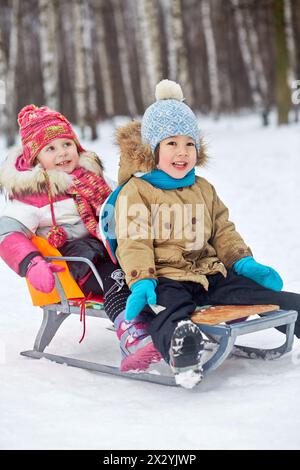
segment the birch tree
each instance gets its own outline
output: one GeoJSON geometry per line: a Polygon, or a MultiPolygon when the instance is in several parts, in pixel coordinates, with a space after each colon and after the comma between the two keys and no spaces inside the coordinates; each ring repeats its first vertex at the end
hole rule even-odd
{"type": "Polygon", "coordinates": [[[223,111],[228,112],[228,111],[232,112],[234,103],[233,92],[234,94],[233,86],[236,90],[236,85],[233,81],[231,75],[231,65],[232,55],[230,58],[227,50],[231,50],[233,46],[233,38],[235,38],[232,17],[232,8],[230,2],[222,2],[218,14],[214,14],[213,26],[216,21],[219,27],[214,30],[215,41],[219,44],[217,49],[219,78],[221,92],[221,107],[223,111]]]}
{"type": "Polygon", "coordinates": [[[288,80],[290,85],[296,78],[296,47],[292,19],[292,9],[291,0],[284,0],[284,13],[286,41],[289,61],[288,74],[288,80]]]}
{"type": "Polygon", "coordinates": [[[278,116],[277,121],[278,125],[284,124],[288,123],[288,116],[291,102],[290,91],[288,85],[288,55],[284,21],[284,7],[283,0],[273,0],[272,4],[273,8],[273,14],[275,30],[275,76],[276,74],[275,92],[278,116]]]}
{"type": "Polygon", "coordinates": [[[113,7],[114,11],[114,17],[117,31],[117,35],[118,51],[124,89],[126,100],[127,105],[130,116],[133,117],[137,115],[137,107],[134,92],[130,71],[128,48],[125,31],[125,27],[122,9],[120,0],[112,0],[113,7]]]}
{"type": "Polygon", "coordinates": [[[167,50],[168,72],[168,77],[172,80],[176,80],[177,76],[177,59],[176,46],[173,37],[171,13],[171,0],[161,0],[164,13],[165,25],[166,34],[167,38],[166,43],[167,50]]]}
{"type": "Polygon", "coordinates": [[[92,140],[97,140],[97,101],[96,84],[94,67],[93,54],[92,27],[92,23],[91,12],[90,7],[88,1],[83,2],[83,23],[84,21],[83,38],[85,65],[86,88],[87,100],[87,111],[86,120],[91,130],[91,136],[92,140]]]}
{"type": "Polygon", "coordinates": [[[18,56],[19,28],[19,9],[20,5],[19,0],[12,0],[11,21],[11,25],[9,41],[9,52],[7,73],[6,88],[6,121],[4,125],[6,138],[6,143],[8,147],[14,145],[17,128],[16,101],[16,72],[18,56]]]}
{"type": "Polygon", "coordinates": [[[250,88],[252,100],[256,109],[262,114],[263,118],[263,123],[266,124],[264,117],[264,107],[263,98],[259,86],[253,59],[250,48],[244,16],[240,6],[240,0],[230,0],[234,8],[234,17],[237,30],[242,58],[245,68],[250,88]]]}
{"type": "Polygon", "coordinates": [[[253,17],[249,11],[245,12],[245,16],[248,32],[250,46],[252,53],[253,65],[259,89],[261,96],[263,121],[264,125],[268,125],[268,117],[270,110],[269,93],[267,80],[264,66],[263,62],[258,38],[257,29],[253,22],[253,17]]]}
{"type": "Polygon", "coordinates": [[[111,72],[109,63],[108,50],[108,39],[106,36],[105,27],[103,19],[103,12],[104,0],[94,0],[92,5],[95,13],[96,31],[96,43],[97,45],[96,50],[98,57],[100,68],[101,80],[102,82],[103,98],[106,117],[111,117],[114,115],[114,111],[113,90],[111,72]]]}
{"type": "Polygon", "coordinates": [[[141,40],[142,50],[145,60],[145,69],[148,78],[150,89],[154,90],[156,85],[162,78],[162,60],[161,41],[161,37],[159,28],[158,7],[156,0],[139,0],[137,3],[138,12],[141,34],[141,40]]]}
{"type": "Polygon", "coordinates": [[[145,51],[145,46],[144,41],[147,34],[147,23],[146,19],[145,10],[142,6],[142,2],[135,0],[131,0],[129,4],[131,15],[134,22],[134,31],[138,60],[138,69],[140,78],[142,103],[144,108],[148,107],[153,101],[154,97],[154,90],[155,89],[151,88],[149,74],[144,72],[147,71],[147,63],[145,51]]]}
{"type": "Polygon", "coordinates": [[[58,37],[57,18],[57,4],[56,0],[39,0],[40,35],[40,39],[41,57],[40,57],[43,81],[44,101],[51,109],[59,109],[59,63],[57,37],[58,37]]]}
{"type": "MultiPolygon", "coordinates": [[[[285,28],[286,40],[288,56],[288,83],[291,90],[297,78],[296,73],[297,64],[296,51],[295,34],[293,28],[292,13],[292,9],[291,0],[284,0],[284,10],[285,28]]],[[[295,105],[293,107],[295,119],[296,123],[298,120],[299,110],[299,106],[295,105]]]]}
{"type": "Polygon", "coordinates": [[[211,99],[211,104],[213,115],[217,118],[220,111],[221,99],[220,86],[218,66],[217,59],[216,46],[211,16],[210,0],[202,0],[201,4],[202,22],[206,46],[208,65],[208,71],[209,83],[211,99]]]}
{"type": "Polygon", "coordinates": [[[3,34],[1,28],[0,29],[0,134],[3,129],[4,123],[5,114],[6,92],[6,76],[7,64],[5,51],[3,34]]]}
{"type": "MultiPolygon", "coordinates": [[[[175,48],[172,49],[173,61],[176,62],[176,70],[170,70],[172,79],[179,82],[183,90],[184,96],[190,106],[193,106],[193,96],[191,82],[189,74],[189,67],[185,42],[183,22],[183,14],[181,0],[170,0],[170,14],[169,35],[171,36],[169,39],[175,48]]],[[[171,63],[172,69],[175,64],[171,63]]]]}
{"type": "Polygon", "coordinates": [[[75,103],[77,118],[77,122],[81,132],[82,137],[84,137],[87,123],[87,104],[86,89],[87,85],[86,82],[85,59],[84,52],[85,54],[83,34],[84,25],[83,20],[84,14],[81,0],[73,0],[74,26],[74,40],[76,45],[75,50],[75,80],[74,89],[75,103]]]}
{"type": "Polygon", "coordinates": [[[59,30],[59,42],[64,45],[60,49],[60,110],[64,112],[69,118],[75,122],[77,122],[77,111],[75,91],[76,78],[76,73],[75,56],[77,48],[74,39],[74,7],[62,0],[60,0],[58,4],[59,30]]]}

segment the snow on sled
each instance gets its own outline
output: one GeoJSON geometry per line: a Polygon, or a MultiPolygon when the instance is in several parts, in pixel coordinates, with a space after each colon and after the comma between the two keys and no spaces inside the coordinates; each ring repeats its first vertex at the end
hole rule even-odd
{"type": "MultiPolygon", "coordinates": [[[[288,352],[292,349],[294,334],[294,328],[298,312],[281,310],[278,306],[270,305],[253,305],[251,306],[201,306],[190,318],[197,324],[205,336],[205,348],[208,355],[203,365],[204,374],[219,367],[230,354],[251,358],[274,359],[288,352]],[[234,345],[238,336],[282,325],[286,325],[285,341],[281,346],[271,349],[261,349],[234,345]],[[257,318],[249,318],[256,314],[261,315],[257,318]]],[[[107,318],[100,299],[86,299],[70,275],[66,262],[79,261],[89,264],[102,289],[102,281],[93,263],[89,259],[78,257],[46,256],[47,261],[63,263],[67,272],[68,286],[62,279],[63,273],[55,274],[56,286],[52,293],[55,300],[51,303],[46,304],[44,299],[33,300],[34,305],[39,305],[43,311],[43,320],[35,340],[33,349],[21,352],[21,355],[36,359],[45,358],[58,363],[107,374],[164,385],[177,386],[174,375],[165,362],[161,370],[154,369],[149,372],[121,372],[118,366],[112,366],[60,355],[45,353],[45,349],[51,342],[60,326],[70,314],[80,314],[84,311],[86,316],[101,318],[107,318]],[[71,298],[73,292],[77,292],[77,299],[71,298]]],[[[38,294],[33,289],[29,285],[31,294],[38,294]]]]}

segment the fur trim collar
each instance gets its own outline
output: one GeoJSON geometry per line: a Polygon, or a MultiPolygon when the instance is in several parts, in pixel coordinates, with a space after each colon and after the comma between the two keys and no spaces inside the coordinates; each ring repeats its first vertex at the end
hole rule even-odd
{"type": "MultiPolygon", "coordinates": [[[[22,147],[19,146],[12,149],[6,159],[2,164],[0,171],[0,192],[5,192],[10,198],[16,195],[20,195],[41,193],[46,190],[46,183],[42,166],[38,164],[27,171],[18,171],[15,166],[15,162],[22,152],[22,147]]],[[[56,170],[49,170],[48,173],[51,186],[52,196],[63,195],[70,185],[72,181],[72,176],[62,171],[56,170]]],[[[92,172],[98,176],[102,176],[103,165],[101,161],[94,152],[82,152],[80,155],[80,166],[92,172]]]]}
{"type": "MultiPolygon", "coordinates": [[[[155,158],[152,153],[150,145],[144,145],[141,140],[141,123],[137,121],[132,121],[117,130],[116,139],[121,151],[119,167],[118,181],[120,185],[126,182],[135,172],[149,172],[155,168],[155,158]]],[[[200,136],[200,150],[198,154],[196,165],[198,166],[202,166],[206,163],[207,158],[204,140],[200,136]]]]}

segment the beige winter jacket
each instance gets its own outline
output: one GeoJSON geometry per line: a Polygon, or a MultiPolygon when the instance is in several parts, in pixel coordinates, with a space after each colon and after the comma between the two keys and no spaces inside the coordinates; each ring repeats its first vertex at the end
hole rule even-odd
{"type": "MultiPolygon", "coordinates": [[[[205,178],[197,177],[194,185],[176,190],[162,190],[133,175],[136,171],[150,171],[154,164],[149,154],[150,150],[140,142],[140,123],[134,122],[118,130],[117,138],[121,151],[119,182],[121,184],[129,180],[119,194],[116,205],[116,229],[118,245],[117,256],[121,266],[125,272],[128,285],[145,278],[156,278],[163,276],[176,280],[198,282],[208,289],[208,281],[206,275],[220,272],[226,277],[227,271],[238,259],[252,255],[250,248],[246,245],[233,224],[228,218],[228,210],[219,198],[213,186],[205,178]]],[[[202,150],[197,163],[202,166],[206,158],[202,150]]]]}

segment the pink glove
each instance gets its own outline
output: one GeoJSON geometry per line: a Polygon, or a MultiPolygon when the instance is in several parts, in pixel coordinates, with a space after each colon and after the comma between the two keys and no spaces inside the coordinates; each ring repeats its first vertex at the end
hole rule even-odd
{"type": "Polygon", "coordinates": [[[43,257],[39,256],[35,256],[31,261],[28,268],[26,273],[26,277],[30,282],[33,287],[41,292],[48,293],[52,291],[55,285],[55,279],[53,273],[65,271],[65,268],[61,266],[48,263],[43,257]]]}

